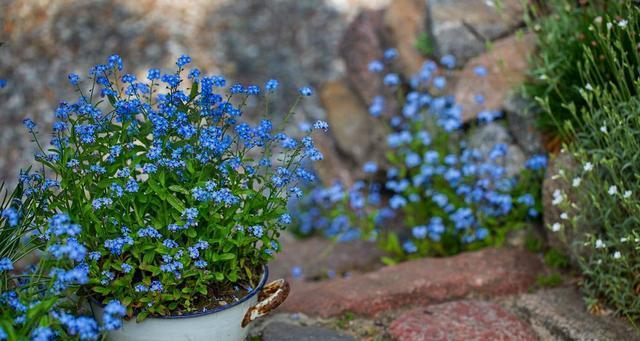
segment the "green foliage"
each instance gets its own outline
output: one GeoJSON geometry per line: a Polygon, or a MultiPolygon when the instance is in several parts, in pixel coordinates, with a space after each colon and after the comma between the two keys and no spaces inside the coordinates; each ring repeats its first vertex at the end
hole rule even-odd
{"type": "MultiPolygon", "coordinates": [[[[576,1],[562,0],[552,0],[545,3],[550,11],[549,15],[538,20],[529,20],[529,26],[536,33],[539,52],[533,61],[531,69],[531,81],[523,86],[524,95],[532,99],[536,99],[543,111],[539,118],[539,124],[542,129],[560,134],[566,139],[567,135],[562,128],[563,122],[581,122],[581,115],[572,115],[570,106],[576,106],[578,114],[587,104],[579,91],[585,86],[580,75],[579,67],[586,62],[586,54],[592,54],[597,62],[592,66],[597,69],[598,77],[592,80],[591,86],[602,86],[610,83],[618,86],[621,80],[615,76],[618,72],[617,66],[609,62],[612,57],[608,54],[620,52],[610,50],[607,44],[591,27],[604,25],[597,24],[603,16],[626,18],[632,5],[630,0],[617,1],[593,0],[584,5],[578,5],[576,1]]],[[[629,40],[618,40],[628,50],[636,46],[629,40]]],[[[640,64],[637,59],[629,66],[637,68],[640,64]]],[[[633,25],[629,25],[629,31],[636,29],[633,25]]],[[[536,7],[532,7],[532,13],[537,13],[536,7]]]]}
{"type": "Polygon", "coordinates": [[[421,32],[417,39],[416,38],[415,47],[419,53],[426,57],[433,56],[435,49],[435,44],[429,33],[425,32],[421,32]]]}
{"type": "Polygon", "coordinates": [[[544,244],[543,240],[535,233],[530,231],[526,234],[525,238],[524,245],[526,249],[530,252],[535,253],[541,252],[543,250],[544,244]]]}
{"type": "Polygon", "coordinates": [[[561,274],[555,272],[548,275],[541,275],[536,278],[536,286],[539,288],[549,288],[556,287],[563,284],[565,282],[561,274]]]}
{"type": "Polygon", "coordinates": [[[569,260],[567,256],[560,251],[556,249],[550,249],[545,253],[544,257],[544,261],[546,265],[552,268],[559,269],[565,269],[569,267],[569,260]]]}
{"type": "Polygon", "coordinates": [[[583,61],[578,64],[581,87],[579,91],[585,106],[566,103],[574,119],[563,127],[575,142],[567,147],[580,166],[576,171],[564,175],[566,181],[579,178],[578,196],[571,202],[569,197],[562,193],[563,202],[559,206],[569,212],[575,212],[575,216],[567,219],[568,224],[564,228],[580,227],[581,231],[594,231],[585,237],[589,252],[581,261],[581,268],[586,278],[584,289],[591,301],[598,301],[608,305],[622,315],[635,320],[640,319],[640,278],[638,274],[640,259],[638,244],[640,240],[640,153],[640,107],[638,71],[640,56],[636,48],[639,41],[637,34],[640,30],[640,8],[628,3],[621,17],[603,16],[602,21],[592,24],[593,40],[603,48],[598,55],[585,46],[583,61]]]}

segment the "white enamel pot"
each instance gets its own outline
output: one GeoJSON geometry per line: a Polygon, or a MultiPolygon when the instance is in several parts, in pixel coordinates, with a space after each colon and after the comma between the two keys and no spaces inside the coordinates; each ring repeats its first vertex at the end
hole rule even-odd
{"type": "MultiPolygon", "coordinates": [[[[268,270],[266,266],[263,275],[258,286],[241,299],[235,302],[203,312],[194,313],[182,315],[148,318],[138,324],[134,319],[124,322],[122,328],[108,333],[107,340],[112,341],[176,341],[180,340],[191,341],[244,341],[248,333],[248,324],[252,321],[267,314],[281,304],[289,294],[289,285],[283,278],[265,285],[268,277],[268,270]]],[[[102,320],[102,308],[93,301],[91,305],[97,319],[102,320]]]]}

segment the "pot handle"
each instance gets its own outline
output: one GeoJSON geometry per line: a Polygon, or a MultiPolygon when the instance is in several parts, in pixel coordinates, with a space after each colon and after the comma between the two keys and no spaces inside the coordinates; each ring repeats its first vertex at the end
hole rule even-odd
{"type": "Polygon", "coordinates": [[[266,284],[258,295],[258,303],[254,306],[250,307],[245,314],[242,323],[243,328],[247,326],[252,321],[267,314],[282,304],[287,297],[290,291],[290,285],[285,279],[279,279],[266,284]]]}

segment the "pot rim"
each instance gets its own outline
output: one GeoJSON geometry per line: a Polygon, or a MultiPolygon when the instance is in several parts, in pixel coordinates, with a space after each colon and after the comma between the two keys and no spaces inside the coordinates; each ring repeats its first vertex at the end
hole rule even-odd
{"type": "MultiPolygon", "coordinates": [[[[250,299],[258,293],[265,285],[269,275],[269,273],[267,265],[263,265],[263,274],[257,286],[251,291],[246,295],[240,299],[234,302],[228,304],[204,311],[194,312],[181,315],[152,316],[147,319],[179,319],[199,317],[208,315],[232,308],[240,304],[245,302],[250,299]]],[[[88,298],[91,302],[101,308],[104,308],[104,305],[96,300],[92,295],[88,298]]]]}

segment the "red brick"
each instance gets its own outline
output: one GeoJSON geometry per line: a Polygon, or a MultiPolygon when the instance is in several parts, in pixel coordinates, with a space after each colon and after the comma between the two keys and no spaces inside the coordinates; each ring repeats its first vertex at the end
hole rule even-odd
{"type": "Polygon", "coordinates": [[[352,312],[366,316],[372,316],[383,311],[404,307],[429,305],[466,297],[470,295],[479,296],[492,296],[516,293],[527,290],[543,267],[538,257],[525,251],[513,249],[487,249],[479,251],[466,253],[457,256],[444,258],[427,258],[403,263],[364,274],[357,274],[347,278],[340,278],[319,282],[292,281],[292,293],[283,306],[285,311],[300,312],[314,316],[326,317],[337,316],[347,312],[352,312]]]}

